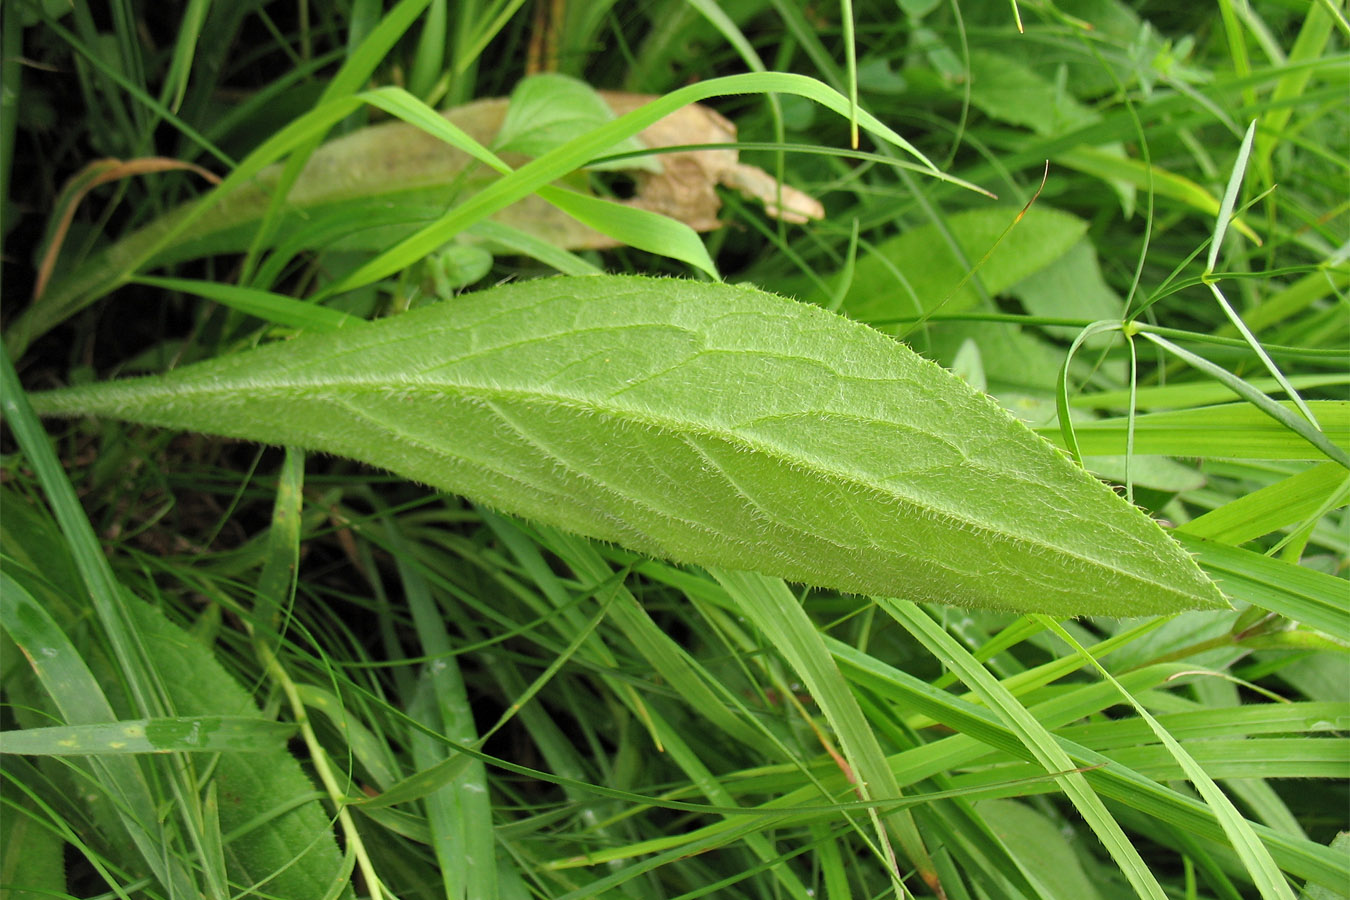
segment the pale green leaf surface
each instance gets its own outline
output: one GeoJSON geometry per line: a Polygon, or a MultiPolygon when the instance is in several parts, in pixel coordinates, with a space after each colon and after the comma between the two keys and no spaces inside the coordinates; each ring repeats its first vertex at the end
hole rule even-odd
{"type": "Polygon", "coordinates": [[[353,457],[512,512],[659,556],[756,571],[840,589],[975,606],[1066,614],[1133,615],[1223,604],[1217,591],[1157,526],[952,375],[872,330],[821,310],[750,289],[653,279],[596,277],[546,280],[469,295],[463,300],[182,369],[171,375],[36,395],[44,414],[91,414],[311,448],[353,457]]]}

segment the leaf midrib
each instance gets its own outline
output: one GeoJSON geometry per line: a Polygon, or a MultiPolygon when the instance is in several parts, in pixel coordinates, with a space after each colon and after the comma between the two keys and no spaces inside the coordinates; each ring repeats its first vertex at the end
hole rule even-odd
{"type": "MultiPolygon", "coordinates": [[[[739,444],[784,463],[806,468],[815,475],[843,480],[914,510],[940,516],[947,521],[997,537],[1013,548],[1040,548],[1098,570],[1105,570],[1178,596],[1196,596],[1169,583],[1152,580],[1121,566],[1109,565],[1067,547],[1028,537],[950,510],[938,508],[860,475],[856,468],[831,468],[813,456],[799,456],[780,446],[730,430],[714,430],[702,422],[665,416],[631,406],[607,406],[596,403],[594,398],[541,390],[461,382],[431,381],[405,375],[397,380],[382,375],[379,379],[353,374],[311,376],[280,383],[276,380],[258,380],[231,374],[228,382],[214,385],[196,384],[168,388],[137,383],[134,406],[153,406],[159,399],[236,394],[243,390],[254,396],[269,394],[283,395],[326,389],[345,403],[353,392],[389,393],[412,392],[456,393],[486,399],[523,399],[530,402],[596,412],[671,435],[691,434],[739,444]]],[[[78,408],[79,388],[62,397],[47,394],[42,400],[71,400],[60,404],[41,403],[49,409],[56,405],[78,408]]],[[[747,495],[747,499],[780,527],[804,534],[801,528],[783,524],[747,495]]],[[[991,485],[1006,477],[1006,473],[990,473],[991,485]]],[[[856,552],[864,548],[828,541],[836,546],[856,552]]],[[[687,519],[660,512],[665,517],[687,523],[687,519]]],[[[444,450],[432,447],[433,452],[445,456],[444,450]]],[[[903,427],[904,423],[875,419],[903,427]]],[[[91,391],[104,393],[97,386],[91,391]]],[[[833,410],[820,413],[834,415],[833,410]]]]}

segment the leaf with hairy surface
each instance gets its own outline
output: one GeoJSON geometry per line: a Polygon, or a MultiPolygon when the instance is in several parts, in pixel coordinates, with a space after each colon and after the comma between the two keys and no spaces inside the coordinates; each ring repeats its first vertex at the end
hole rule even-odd
{"type": "Polygon", "coordinates": [[[34,406],[47,415],[96,415],[326,451],[364,461],[520,515],[675,560],[751,570],[846,591],[1054,615],[1135,615],[1225,605],[1217,589],[1162,530],[984,396],[884,334],[825,311],[745,287],[644,278],[600,276],[550,279],[486,291],[383,321],[316,335],[184,368],[172,374],[38,394],[34,406]]]}

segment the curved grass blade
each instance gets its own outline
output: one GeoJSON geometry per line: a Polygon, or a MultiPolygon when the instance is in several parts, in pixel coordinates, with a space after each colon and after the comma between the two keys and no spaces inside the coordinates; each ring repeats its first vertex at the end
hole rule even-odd
{"type": "MultiPolygon", "coordinates": [[[[571,172],[682,106],[719,96],[753,93],[775,92],[799,95],[847,117],[849,113],[849,101],[837,92],[811,77],[784,73],[749,73],[712,79],[678,89],[581,136],[518,169],[492,185],[328,288],[324,295],[338,294],[376,281],[404,267],[407,260],[424,257],[466,227],[571,172]]],[[[859,110],[859,124],[876,137],[905,151],[927,166],[927,174],[975,190],[981,189],[940,172],[917,148],[873,116],[859,110]]]]}
{"type": "Polygon", "coordinates": [[[135,276],[133,282],[199,296],[244,313],[277,324],[295,328],[322,331],[334,330],[353,320],[352,316],[337,310],[267,291],[204,280],[147,276],[135,276]]]}
{"type": "Polygon", "coordinates": [[[1147,865],[1082,773],[1074,772],[1075,764],[1051,734],[1016,698],[952,637],[934,623],[920,607],[896,603],[888,598],[880,598],[878,603],[947,666],[952,667],[985,704],[1001,718],[1047,772],[1067,772],[1056,780],[1116,862],[1139,896],[1165,900],[1166,895],[1147,865]]]}
{"type": "MultiPolygon", "coordinates": [[[[712,570],[734,603],[794,669],[835,731],[850,769],[847,773],[861,800],[897,798],[902,794],[893,773],[888,766],[877,738],[814,625],[798,600],[781,580],[743,572],[712,570]]],[[[904,809],[883,817],[876,810],[870,813],[889,872],[898,872],[894,853],[887,836],[888,829],[894,832],[910,862],[930,889],[942,896],[934,865],[911,814],[904,809]]],[[[903,893],[897,880],[897,894],[903,893]]]]}
{"type": "Polygon", "coordinates": [[[1045,617],[1040,617],[1043,623],[1087,662],[1109,683],[1113,685],[1149,727],[1180,766],[1214,813],[1265,900],[1293,900],[1293,894],[1266,847],[1254,833],[1251,827],[1209,775],[1182,746],[1112,674],[1058,623],[1045,617]]]}
{"type": "MultiPolygon", "coordinates": [[[[1232,373],[1154,333],[1143,331],[1142,336],[1176,356],[1193,367],[1211,376],[1251,403],[1257,408],[1307,441],[1332,460],[1350,470],[1350,453],[1333,443],[1318,424],[1312,412],[1298,394],[1270,363],[1272,373],[1305,417],[1294,416],[1288,409],[1232,373]]],[[[1252,343],[1264,360],[1269,363],[1269,359],[1260,349],[1259,344],[1252,343]]]]}

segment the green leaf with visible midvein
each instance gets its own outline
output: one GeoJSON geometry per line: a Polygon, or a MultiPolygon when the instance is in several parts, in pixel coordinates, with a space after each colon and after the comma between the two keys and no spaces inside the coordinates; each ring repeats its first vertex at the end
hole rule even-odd
{"type": "Polygon", "coordinates": [[[834,314],[745,287],[643,278],[599,276],[549,279],[485,291],[390,319],[296,339],[153,377],[36,394],[34,406],[46,415],[91,414],[331,452],[352,457],[520,515],[675,560],[753,570],[841,590],[1056,615],[1135,615],[1225,604],[1216,587],[1162,530],[981,394],[886,336],[834,314]]]}

